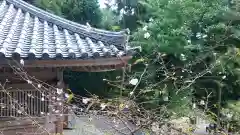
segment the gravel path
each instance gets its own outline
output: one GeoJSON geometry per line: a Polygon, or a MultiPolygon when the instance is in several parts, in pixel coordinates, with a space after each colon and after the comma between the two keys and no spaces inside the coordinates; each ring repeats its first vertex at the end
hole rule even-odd
{"type": "MultiPolygon", "coordinates": [[[[123,127],[127,127],[122,123],[118,123],[118,124],[112,122],[115,121],[107,117],[103,116],[93,117],[90,122],[89,119],[87,116],[80,116],[82,117],[78,117],[72,118],[74,123],[74,121],[76,122],[75,127],[73,130],[66,130],[64,131],[64,135],[123,135],[120,133],[113,129],[115,128],[119,130],[119,129],[124,133],[129,133],[129,129],[123,127]]],[[[207,135],[205,128],[208,125],[206,124],[201,124],[201,123],[197,125],[197,128],[194,134],[195,135],[207,135]]],[[[143,134],[139,132],[140,133],[136,133],[136,135],[145,135],[143,134]]],[[[128,127],[135,127],[132,125],[128,124],[128,127]]]]}
{"type": "Polygon", "coordinates": [[[196,129],[194,133],[196,135],[208,135],[206,132],[206,127],[209,125],[207,124],[198,124],[196,129]]]}
{"type": "MultiPolygon", "coordinates": [[[[77,117],[73,120],[76,120],[75,128],[72,130],[66,130],[64,131],[64,135],[108,135],[107,133],[111,133],[109,135],[123,135],[115,131],[114,128],[118,129],[119,130],[124,133],[129,133],[129,131],[127,128],[123,128],[127,126],[123,126],[125,125],[121,123],[116,124],[112,122],[115,120],[112,120],[109,118],[103,116],[93,117],[91,121],[88,120],[90,119],[86,116],[80,116],[82,117],[77,117]]],[[[129,125],[130,128],[133,125],[129,125]]]]}

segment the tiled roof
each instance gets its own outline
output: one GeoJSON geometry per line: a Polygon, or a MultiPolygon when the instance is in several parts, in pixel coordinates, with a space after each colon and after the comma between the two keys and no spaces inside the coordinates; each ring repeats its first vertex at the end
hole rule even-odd
{"type": "Polygon", "coordinates": [[[93,28],[70,21],[49,13],[31,5],[21,0],[0,0],[0,57],[4,57],[9,58],[14,57],[18,57],[30,59],[54,59],[59,58],[74,59],[104,57],[114,57],[118,55],[126,55],[126,31],[116,32],[112,32],[93,28]]]}

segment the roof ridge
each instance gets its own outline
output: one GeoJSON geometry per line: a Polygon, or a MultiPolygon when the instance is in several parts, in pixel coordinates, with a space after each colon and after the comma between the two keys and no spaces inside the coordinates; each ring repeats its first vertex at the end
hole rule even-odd
{"type": "Polygon", "coordinates": [[[66,29],[68,29],[74,32],[83,34],[91,37],[92,34],[98,34],[102,36],[117,37],[121,37],[126,36],[126,30],[124,30],[117,32],[104,30],[96,28],[91,28],[90,32],[89,30],[88,32],[88,27],[85,25],[80,24],[69,20],[53,14],[43,10],[26,2],[22,0],[5,0],[16,7],[26,11],[40,18],[57,25],[66,29]]]}

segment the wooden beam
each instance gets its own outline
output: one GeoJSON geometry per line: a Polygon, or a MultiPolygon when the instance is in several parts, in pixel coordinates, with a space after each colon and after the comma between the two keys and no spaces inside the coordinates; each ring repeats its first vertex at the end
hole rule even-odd
{"type": "Polygon", "coordinates": [[[117,65],[113,65],[115,66],[111,65],[97,66],[97,69],[95,65],[94,69],[90,67],[86,68],[86,67],[75,68],[71,68],[69,69],[73,71],[86,72],[105,72],[117,70],[121,70],[123,66],[123,64],[119,64],[117,65]]]}
{"type": "MultiPolygon", "coordinates": [[[[128,62],[132,57],[130,56],[123,56],[125,57],[117,58],[119,57],[109,58],[89,59],[85,60],[49,60],[26,60],[24,61],[24,65],[25,69],[27,67],[78,67],[95,66],[112,65],[124,64],[128,62]]],[[[13,60],[2,60],[4,61],[0,61],[0,67],[9,67],[9,65],[17,65],[17,62],[13,60]]]]}
{"type": "Polygon", "coordinates": [[[27,82],[20,76],[24,76],[28,75],[27,76],[35,78],[42,81],[54,80],[52,79],[56,78],[56,71],[52,71],[51,69],[44,69],[43,71],[43,69],[36,71],[38,70],[34,70],[36,69],[34,68],[30,69],[26,69],[22,72],[16,73],[15,74],[13,70],[9,70],[8,72],[2,72],[0,75],[0,80],[3,84],[7,79],[11,82],[9,83],[14,82],[27,82]]]}

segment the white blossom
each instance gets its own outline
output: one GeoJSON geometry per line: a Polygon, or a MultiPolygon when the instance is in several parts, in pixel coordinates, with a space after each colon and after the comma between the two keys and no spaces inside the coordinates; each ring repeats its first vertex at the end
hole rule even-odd
{"type": "Polygon", "coordinates": [[[230,113],[229,113],[226,115],[228,119],[230,119],[234,116],[230,113]]]}
{"type": "Polygon", "coordinates": [[[61,95],[60,94],[64,91],[61,89],[57,88],[57,94],[61,95]]]}
{"type": "Polygon", "coordinates": [[[200,38],[202,34],[198,32],[196,35],[197,38],[200,38]]]}
{"type": "Polygon", "coordinates": [[[222,76],[222,79],[225,79],[226,77],[227,76],[222,76]]]}
{"type": "Polygon", "coordinates": [[[132,90],[129,94],[132,96],[134,93],[132,90]]]}
{"type": "Polygon", "coordinates": [[[83,108],[80,108],[80,112],[83,112],[83,108]]]}
{"type": "Polygon", "coordinates": [[[208,36],[205,34],[201,37],[206,38],[208,36]]]}
{"type": "Polygon", "coordinates": [[[196,104],[194,102],[192,108],[195,109],[196,108],[196,104]]]}
{"type": "Polygon", "coordinates": [[[144,34],[144,38],[147,39],[150,37],[150,33],[148,32],[147,32],[144,34]]]}
{"type": "Polygon", "coordinates": [[[150,17],[149,22],[153,22],[154,21],[152,17],[151,19],[150,17]]]}
{"type": "Polygon", "coordinates": [[[132,15],[134,15],[135,11],[134,7],[133,9],[132,7],[131,14],[132,15]]]}
{"type": "Polygon", "coordinates": [[[41,88],[43,86],[40,84],[38,84],[38,88],[41,88]]]}
{"type": "Polygon", "coordinates": [[[131,79],[129,83],[133,85],[137,85],[138,81],[138,79],[136,78],[132,79],[131,79]]]}
{"type": "Polygon", "coordinates": [[[200,103],[200,105],[205,105],[205,101],[203,100],[201,100],[200,103]]]}
{"type": "Polygon", "coordinates": [[[123,7],[120,11],[121,16],[123,13],[124,15],[124,11],[123,7]]]}
{"type": "Polygon", "coordinates": [[[144,26],[143,29],[143,31],[147,31],[148,27],[149,26],[144,26]]]}
{"type": "Polygon", "coordinates": [[[82,101],[85,105],[86,104],[92,99],[87,98],[83,98],[82,101]]]}
{"type": "Polygon", "coordinates": [[[101,103],[100,108],[101,106],[101,110],[104,110],[105,109],[107,105],[105,103],[101,103]]]}
{"type": "Polygon", "coordinates": [[[113,119],[113,123],[116,123],[116,119],[114,117],[113,119]]]}
{"type": "Polygon", "coordinates": [[[162,93],[163,95],[163,91],[159,91],[160,96],[162,93]]]}
{"type": "Polygon", "coordinates": [[[75,109],[78,107],[75,105],[73,105],[72,108],[75,109]]]}
{"type": "Polygon", "coordinates": [[[22,59],[21,58],[20,63],[23,67],[24,65],[24,60],[22,59]]]}
{"type": "Polygon", "coordinates": [[[182,60],[185,61],[186,59],[185,55],[183,54],[180,55],[182,60]]]}
{"type": "Polygon", "coordinates": [[[169,101],[168,96],[164,96],[163,99],[164,101],[168,101],[168,99],[169,101]]]}
{"type": "Polygon", "coordinates": [[[191,43],[191,40],[187,40],[188,43],[191,43]]]}
{"type": "Polygon", "coordinates": [[[68,98],[69,98],[69,96],[66,92],[65,94],[65,97],[68,98]]]}
{"type": "Polygon", "coordinates": [[[88,22],[86,23],[87,29],[85,29],[89,32],[90,32],[92,28],[90,24],[88,22]]]}
{"type": "Polygon", "coordinates": [[[32,81],[31,80],[27,80],[28,85],[29,84],[32,84],[32,81]]]}
{"type": "Polygon", "coordinates": [[[41,101],[44,101],[45,100],[43,96],[41,99],[41,101]]]}
{"type": "Polygon", "coordinates": [[[18,110],[17,113],[20,114],[23,112],[20,110],[18,110]]]}

